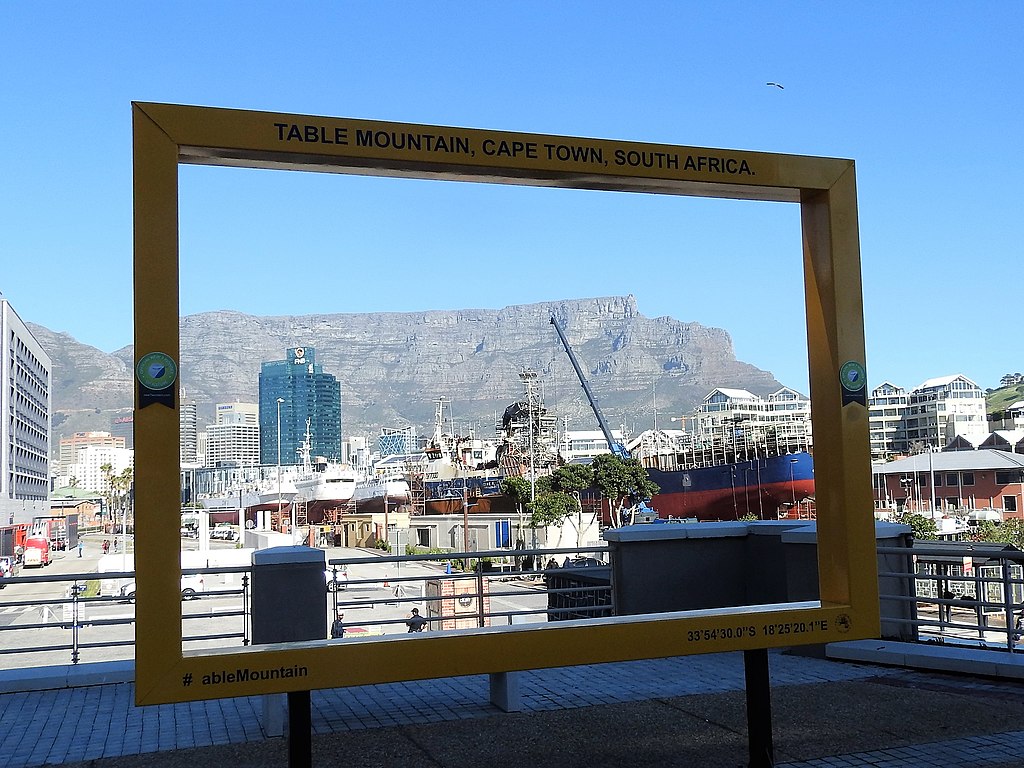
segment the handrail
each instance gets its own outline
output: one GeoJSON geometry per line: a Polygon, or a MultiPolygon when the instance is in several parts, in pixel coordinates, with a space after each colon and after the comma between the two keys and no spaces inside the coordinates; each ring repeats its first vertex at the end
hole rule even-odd
{"type": "MultiPolygon", "coordinates": [[[[410,607],[419,606],[431,630],[526,623],[615,615],[609,570],[590,566],[545,568],[545,560],[582,555],[606,559],[610,549],[605,544],[579,547],[430,553],[403,555],[378,554],[329,558],[324,567],[349,574],[339,590],[328,594],[328,607],[346,612],[346,627],[369,634],[394,632],[403,628],[410,607]],[[506,561],[502,570],[440,568],[444,562],[485,563],[487,559],[506,561]],[[438,585],[448,583],[468,605],[452,608],[452,593],[441,594],[438,585]]],[[[1004,651],[1018,651],[1021,641],[1018,617],[1024,616],[1024,553],[976,546],[938,547],[916,542],[912,548],[878,547],[880,581],[899,583],[898,589],[881,589],[882,628],[923,642],[966,643],[1004,651]]],[[[86,597],[73,587],[93,582],[110,585],[136,578],[133,571],[24,575],[3,579],[8,588],[0,593],[0,613],[15,619],[0,623],[0,656],[34,661],[70,652],[71,663],[79,663],[81,653],[107,658],[125,658],[133,644],[134,605],[104,586],[100,593],[86,597]],[[44,597],[19,596],[25,585],[50,585],[64,582],[69,588],[44,597]],[[30,638],[21,644],[14,638],[30,638]]],[[[182,642],[189,644],[249,645],[251,620],[249,601],[251,566],[182,569],[184,574],[202,574],[206,585],[199,602],[184,602],[182,615],[188,629],[182,642]]]]}

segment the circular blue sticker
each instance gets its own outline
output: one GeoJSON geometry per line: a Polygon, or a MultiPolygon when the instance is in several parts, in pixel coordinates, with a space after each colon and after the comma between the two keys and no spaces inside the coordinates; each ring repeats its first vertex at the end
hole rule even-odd
{"type": "Polygon", "coordinates": [[[142,385],[152,390],[164,390],[172,386],[176,380],[177,368],[172,358],[167,354],[160,352],[152,352],[144,356],[138,363],[136,369],[136,377],[142,385]]]}
{"type": "Polygon", "coordinates": [[[844,389],[853,392],[863,389],[866,385],[866,374],[864,366],[858,362],[854,361],[848,361],[841,366],[840,374],[841,384],[844,389]]]}

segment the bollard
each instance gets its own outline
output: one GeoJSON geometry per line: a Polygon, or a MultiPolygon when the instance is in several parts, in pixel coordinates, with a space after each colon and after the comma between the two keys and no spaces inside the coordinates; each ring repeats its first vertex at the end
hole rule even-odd
{"type": "MultiPolygon", "coordinates": [[[[326,561],[324,551],[302,546],[284,546],[257,550],[253,555],[251,606],[253,644],[260,644],[325,639],[327,623],[326,561]]],[[[311,766],[310,695],[308,689],[288,692],[288,744],[289,766],[311,766]]],[[[283,720],[281,713],[282,695],[264,696],[263,722],[267,735],[281,735],[283,720]]]]}

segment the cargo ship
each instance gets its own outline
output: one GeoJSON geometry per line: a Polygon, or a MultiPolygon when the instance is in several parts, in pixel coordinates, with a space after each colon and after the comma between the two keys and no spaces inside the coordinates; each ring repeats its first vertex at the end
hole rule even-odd
{"type": "Polygon", "coordinates": [[[758,456],[713,464],[668,470],[647,466],[648,475],[660,488],[649,504],[661,518],[695,518],[699,520],[731,520],[751,516],[761,519],[778,519],[814,495],[813,457],[806,450],[758,456]]]}

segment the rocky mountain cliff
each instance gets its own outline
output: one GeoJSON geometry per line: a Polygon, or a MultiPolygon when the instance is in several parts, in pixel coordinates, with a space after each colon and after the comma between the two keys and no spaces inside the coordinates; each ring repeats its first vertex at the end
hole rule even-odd
{"type": "MultiPolygon", "coordinates": [[[[189,400],[197,401],[200,426],[210,422],[216,402],[257,401],[260,362],[283,359],[286,347],[315,347],[317,362],[342,382],[344,432],[376,436],[381,426],[417,425],[421,433],[430,431],[436,398],[450,398],[455,424],[462,432],[473,425],[483,436],[492,434],[495,417],[525,393],[518,374],[526,367],[537,370],[548,410],[567,419],[570,429],[597,429],[597,424],[567,356],[548,318],[558,317],[610,424],[636,430],[652,426],[656,401],[660,427],[669,427],[669,417],[687,414],[714,387],[737,387],[764,395],[781,387],[771,374],[736,360],[728,332],[666,317],[648,318],[640,313],[632,296],[583,299],[513,306],[498,310],[470,309],[443,311],[262,317],[224,310],[181,318],[181,380],[189,400]]],[[[87,429],[109,430],[113,419],[131,412],[132,347],[126,347],[110,355],[38,326],[31,329],[54,361],[54,446],[58,437],[87,429]]]]}

